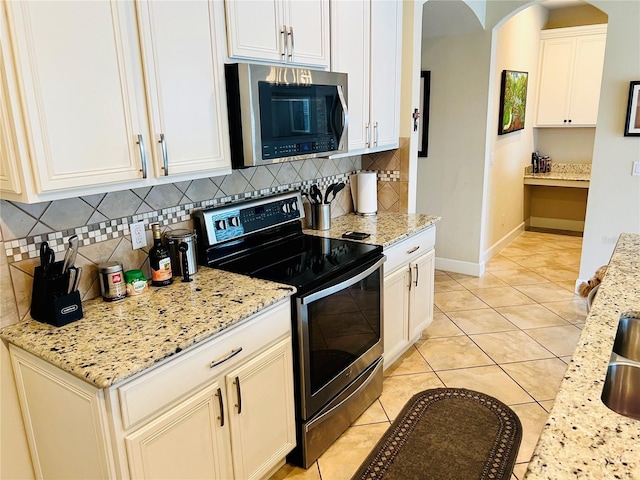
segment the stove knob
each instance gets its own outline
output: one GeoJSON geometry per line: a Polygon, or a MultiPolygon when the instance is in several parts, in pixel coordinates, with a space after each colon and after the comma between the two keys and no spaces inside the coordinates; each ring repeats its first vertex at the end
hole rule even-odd
{"type": "Polygon", "coordinates": [[[282,212],[286,214],[291,212],[291,205],[286,203],[283,203],[281,206],[281,208],[282,212]]]}
{"type": "Polygon", "coordinates": [[[227,226],[226,221],[223,219],[219,220],[217,220],[215,221],[216,229],[219,230],[226,230],[227,226]]]}
{"type": "Polygon", "coordinates": [[[292,210],[292,211],[296,211],[298,210],[298,206],[297,201],[294,200],[290,205],[292,210]]]}
{"type": "Polygon", "coordinates": [[[229,220],[229,224],[232,226],[236,226],[236,227],[240,225],[240,219],[237,217],[230,217],[229,220]]]}

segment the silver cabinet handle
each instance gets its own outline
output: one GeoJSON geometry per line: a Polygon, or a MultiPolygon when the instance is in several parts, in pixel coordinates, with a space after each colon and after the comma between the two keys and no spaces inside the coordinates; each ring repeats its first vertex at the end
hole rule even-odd
{"type": "Polygon", "coordinates": [[[137,135],[137,144],[139,148],[141,160],[141,164],[142,168],[141,168],[143,180],[147,178],[147,166],[145,150],[144,146],[143,137],[142,135],[137,135]]]}
{"type": "Polygon", "coordinates": [[[280,48],[281,56],[282,60],[285,60],[286,52],[286,45],[287,45],[285,36],[286,34],[286,25],[282,25],[280,33],[280,48]]]}
{"type": "Polygon", "coordinates": [[[162,132],[159,136],[160,138],[159,142],[161,145],[163,164],[164,175],[167,176],[169,175],[168,157],[167,152],[165,137],[165,136],[162,132]]]}
{"type": "Polygon", "coordinates": [[[371,123],[367,122],[366,127],[366,146],[369,147],[371,146],[371,141],[370,128],[370,124],[371,123]]]}
{"type": "Polygon", "coordinates": [[[237,396],[238,402],[236,406],[237,406],[238,410],[238,415],[241,414],[242,408],[241,391],[240,384],[240,380],[238,376],[236,376],[235,381],[237,396]]]}
{"type": "Polygon", "coordinates": [[[418,284],[419,272],[419,268],[417,264],[415,266],[415,279],[414,284],[417,288],[418,284]]]}
{"type": "Polygon", "coordinates": [[[378,126],[378,122],[375,122],[374,127],[374,145],[376,146],[378,145],[379,135],[378,126]]]}
{"type": "Polygon", "coordinates": [[[409,271],[409,275],[408,290],[410,291],[412,286],[413,280],[412,269],[410,266],[409,271]]]}
{"type": "Polygon", "coordinates": [[[213,368],[227,361],[232,358],[238,354],[242,351],[242,347],[232,350],[229,354],[222,358],[217,360],[212,361],[209,368],[213,368]]]}
{"type": "Polygon", "coordinates": [[[220,418],[219,416],[220,422],[220,426],[223,427],[224,425],[224,404],[222,396],[222,392],[220,388],[218,388],[217,391],[216,396],[218,397],[220,410],[220,418]]]}
{"type": "Polygon", "coordinates": [[[294,36],[293,27],[289,27],[289,31],[288,35],[289,43],[288,55],[289,61],[293,61],[294,43],[294,36]]]}

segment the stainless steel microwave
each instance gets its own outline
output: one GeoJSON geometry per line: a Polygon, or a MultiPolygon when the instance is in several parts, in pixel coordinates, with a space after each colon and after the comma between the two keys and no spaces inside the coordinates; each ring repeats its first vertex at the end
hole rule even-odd
{"type": "Polygon", "coordinates": [[[347,74],[276,65],[264,65],[241,63],[225,64],[228,110],[232,164],[234,168],[241,168],[347,153],[348,143],[347,74]]]}

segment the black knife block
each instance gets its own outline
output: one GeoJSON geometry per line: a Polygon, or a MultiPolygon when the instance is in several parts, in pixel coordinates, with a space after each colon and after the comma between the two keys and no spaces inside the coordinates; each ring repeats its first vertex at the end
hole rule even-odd
{"type": "Polygon", "coordinates": [[[69,272],[62,273],[62,261],[52,264],[46,273],[41,266],[35,267],[31,306],[31,317],[39,321],[58,327],[66,325],[83,317],[82,304],[78,290],[67,294],[69,282],[69,272]]]}

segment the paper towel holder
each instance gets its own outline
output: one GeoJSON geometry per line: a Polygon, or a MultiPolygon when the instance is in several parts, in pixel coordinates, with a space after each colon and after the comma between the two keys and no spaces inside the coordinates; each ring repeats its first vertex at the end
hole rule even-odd
{"type": "Polygon", "coordinates": [[[354,208],[354,214],[361,216],[372,216],[377,214],[378,207],[377,202],[377,172],[373,171],[361,171],[350,176],[352,197],[354,208]],[[369,179],[365,187],[369,189],[369,198],[364,198],[363,184],[361,180],[366,177],[374,177],[369,179]],[[367,205],[363,205],[363,199],[367,200],[367,205]]]}

